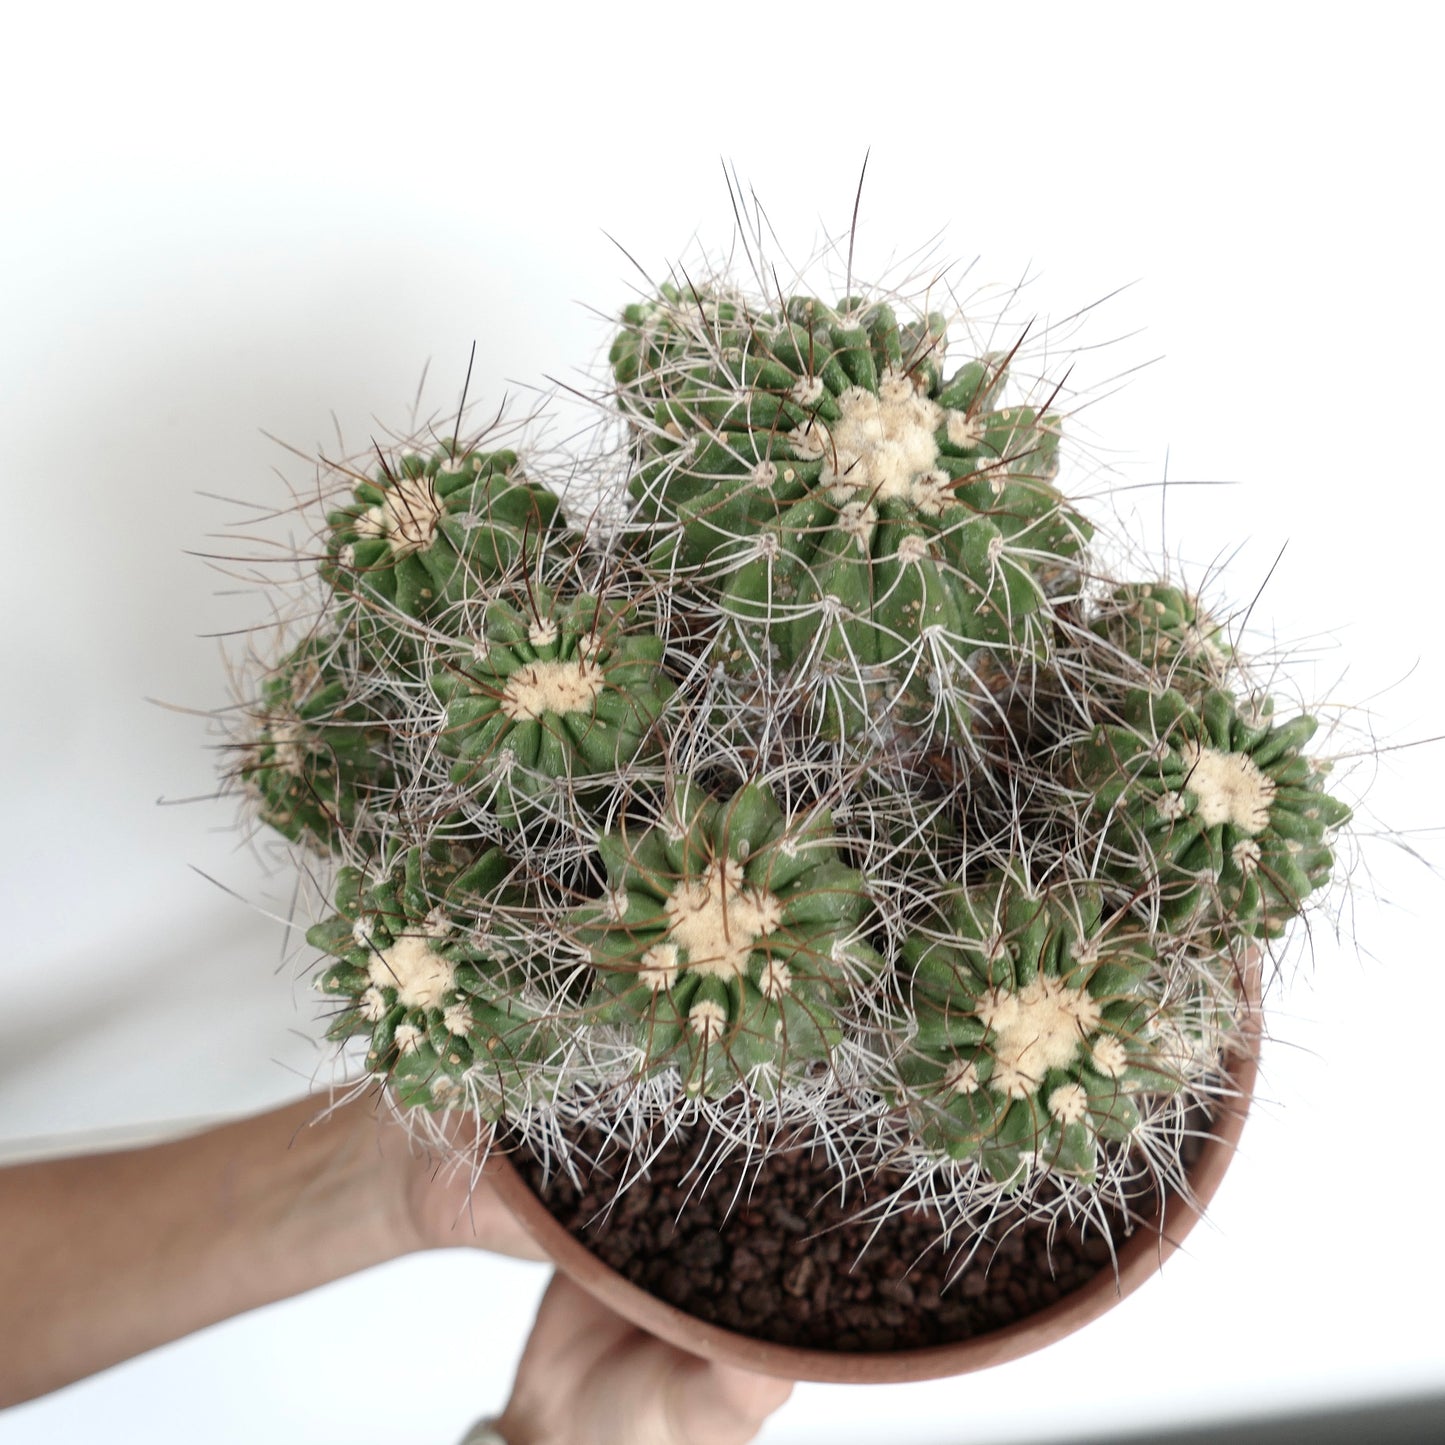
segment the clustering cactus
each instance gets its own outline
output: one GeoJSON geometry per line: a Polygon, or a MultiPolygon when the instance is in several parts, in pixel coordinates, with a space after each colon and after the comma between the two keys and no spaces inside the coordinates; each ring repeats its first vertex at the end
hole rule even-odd
{"type": "Polygon", "coordinates": [[[607,397],[621,443],[570,467],[596,476],[606,503],[575,515],[533,462],[454,441],[379,453],[347,470],[321,533],[323,604],[283,660],[262,662],[234,768],[263,822],[336,865],[333,912],[311,929],[334,1038],[361,1041],[358,1063],[422,1123],[453,1107],[543,1134],[562,1120],[603,1123],[619,1139],[686,1118],[757,1149],[761,1118],[820,1131],[846,1171],[888,1163],[941,1203],[946,1233],[999,1205],[1090,1211],[1141,1171],[1180,1179],[1172,1149],[1191,1111],[1228,1091],[1227,1057],[1253,1004],[1240,984],[1252,952],[1278,938],[1332,875],[1334,834],[1350,817],[1304,749],[1317,725],[1307,713],[1279,722],[1225,624],[1165,577],[1112,577],[1089,522],[1056,483],[1068,411],[1055,387],[1017,385],[1015,351],[950,356],[950,318],[880,295],[757,298],[720,278],[628,306],[611,350],[607,397]]]}

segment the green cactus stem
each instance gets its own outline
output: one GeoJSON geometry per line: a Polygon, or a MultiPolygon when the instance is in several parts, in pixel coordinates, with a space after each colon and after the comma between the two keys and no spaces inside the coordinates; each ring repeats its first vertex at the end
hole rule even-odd
{"type": "Polygon", "coordinates": [[[616,381],[638,417],[649,415],[654,404],[667,396],[678,371],[698,367],[698,326],[711,342],[710,350],[721,356],[740,355],[750,323],[746,306],[735,299],[718,299],[710,293],[684,293],[674,285],[664,283],[656,300],[629,304],[622,313],[623,328],[615,338],[609,353],[609,364],[616,381]]]}
{"type": "Polygon", "coordinates": [[[1059,417],[996,404],[1007,377],[1007,357],[989,356],[942,380],[944,321],[934,315],[902,328],[890,306],[851,299],[835,308],[798,296],[780,314],[737,313],[743,302],[711,302],[720,331],[701,326],[682,303],[649,311],[620,338],[612,353],[624,411],[665,392],[638,444],[642,460],[630,483],[641,517],[658,521],[652,565],[712,594],[737,627],[727,660],[742,673],[773,665],[834,678],[821,721],[831,736],[847,735],[889,696],[910,720],[934,712],[951,691],[935,675],[984,645],[1038,653],[1042,631],[1028,621],[1092,531],[1049,482],[1057,468],[1059,417]]]}
{"type": "Polygon", "coordinates": [[[510,863],[497,849],[489,850],[463,868],[439,863],[414,846],[378,879],[350,866],[340,871],[335,896],[336,914],[308,930],[307,942],[332,957],[316,977],[317,988],[345,1001],[329,1030],[330,1038],[366,1037],[368,1070],[395,1083],[402,1104],[441,1107],[464,1097],[489,1108],[489,1119],[536,1098],[553,1045],[544,1017],[521,999],[527,936],[518,895],[509,886],[510,863]]]}
{"type": "Polygon", "coordinates": [[[427,620],[476,598],[488,583],[525,564],[562,539],[560,501],[550,489],[523,476],[515,452],[451,451],[448,447],[427,457],[409,452],[382,464],[374,479],[357,482],[350,503],[328,514],[329,534],[322,575],[333,588],[380,612],[427,620]]]}
{"type": "Polygon", "coordinates": [[[1235,697],[1219,689],[1208,690],[1196,704],[1172,688],[1157,694],[1141,689],[1127,695],[1117,723],[1102,724],[1073,747],[1073,768],[1079,786],[1090,794],[1094,813],[1107,821],[1108,869],[1119,883],[1143,893],[1157,885],[1160,917],[1176,925],[1200,915],[1221,919],[1248,935],[1277,936],[1313,892],[1328,881],[1333,864],[1332,836],[1350,817],[1350,808],[1324,792],[1322,775],[1302,751],[1319,726],[1308,714],[1276,725],[1271,700],[1264,700],[1255,718],[1242,715],[1235,697]]]}
{"type": "Polygon", "coordinates": [[[765,787],[753,783],[722,803],[689,786],[681,789],[664,822],[635,838],[611,831],[598,841],[607,872],[607,897],[577,912],[573,929],[599,975],[595,1001],[600,1016],[627,1028],[651,1071],[676,1066],[689,1092],[723,1096],[764,1065],[775,1082],[827,1057],[841,1037],[844,1004],[860,977],[873,975],[881,961],[856,936],[869,907],[861,876],[838,860],[828,813],[789,822],[765,787]]]}
{"type": "Polygon", "coordinates": [[[533,802],[554,806],[558,786],[593,776],[602,782],[639,759],[661,751],[657,725],[676,687],[663,670],[664,641],[655,634],[640,629],[634,608],[614,608],[591,594],[563,602],[548,590],[534,585],[526,608],[501,600],[488,605],[482,636],[471,648],[457,651],[433,677],[432,689],[447,711],[437,745],[455,761],[450,774],[453,783],[484,793],[495,816],[515,825],[533,802]]]}
{"type": "Polygon", "coordinates": [[[1036,895],[1015,878],[1002,874],[989,882],[957,890],[937,900],[937,922],[908,936],[901,954],[910,978],[916,1033],[901,1063],[894,1100],[904,1104],[920,1142],[956,1160],[977,1159],[993,1179],[1008,1183],[1039,1167],[1086,1180],[1093,1179],[1104,1144],[1127,1141],[1140,1122],[1142,1099],[1179,1088],[1179,1038],[1192,1024],[1193,1012],[1163,1004],[1156,955],[1141,925],[1126,918],[1104,919],[1101,889],[1085,883],[1036,895]]]}
{"type": "Polygon", "coordinates": [[[1123,583],[1114,589],[1095,615],[1090,628],[1155,677],[1167,679],[1168,686],[1193,697],[1222,684],[1234,655],[1222,625],[1210,618],[1192,594],[1161,581],[1123,583]]]}
{"type": "Polygon", "coordinates": [[[336,638],[309,636],[272,669],[262,683],[260,703],[252,735],[243,743],[235,773],[245,792],[256,800],[259,819],[292,841],[324,853],[338,851],[344,839],[353,842],[366,831],[371,801],[394,786],[394,770],[388,754],[388,709],[382,697],[367,694],[363,680],[338,655],[339,644],[336,638]]]}

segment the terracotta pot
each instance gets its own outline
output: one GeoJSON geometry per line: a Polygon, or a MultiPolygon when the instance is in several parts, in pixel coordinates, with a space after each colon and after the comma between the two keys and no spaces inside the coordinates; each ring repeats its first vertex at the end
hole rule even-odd
{"type": "Polygon", "coordinates": [[[1228,1071],[1237,1097],[1222,1114],[1190,1173],[1193,1204],[1171,1194],[1164,1199],[1162,1229],[1159,1216],[1141,1224],[1117,1249],[1117,1274],[1106,1266],[1086,1284],[1046,1308],[1007,1327],[951,1344],[885,1353],[848,1353],[796,1347],[758,1340],[700,1320],[647,1293],[602,1262],[557,1222],[506,1157],[494,1155],[487,1168],[498,1194],[558,1268],[620,1316],[689,1352],[761,1373],[797,1380],[837,1383],[895,1383],[953,1376],[1010,1361],[1053,1343],[1094,1320],[1149,1279],[1182,1242],[1212,1198],[1234,1155],[1257,1079],[1258,1009],[1253,1007],[1245,1031],[1250,1050],[1237,1056],[1228,1071]]]}

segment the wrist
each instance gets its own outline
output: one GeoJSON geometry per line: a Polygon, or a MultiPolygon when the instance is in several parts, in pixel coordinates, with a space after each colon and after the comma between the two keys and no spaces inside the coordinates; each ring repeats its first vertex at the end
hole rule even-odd
{"type": "Polygon", "coordinates": [[[438,1173],[446,1164],[415,1139],[385,1099],[365,1098],[344,1107],[356,1111],[355,1127],[364,1144],[371,1176],[366,1187],[381,1209],[388,1235],[397,1255],[437,1247],[436,1224],[430,1205],[438,1173]]]}
{"type": "Polygon", "coordinates": [[[225,1157],[228,1175],[239,1165],[252,1178],[255,1196],[253,1225],[280,1251],[311,1262],[319,1284],[418,1248],[394,1168],[377,1134],[377,1116],[371,1103],[361,1098],[327,1110],[315,1096],[238,1126],[234,1142],[219,1134],[214,1141],[225,1157]]]}
{"type": "Polygon", "coordinates": [[[445,1120],[445,1132],[424,1145],[412,1137],[401,1120],[378,1114],[377,1127],[382,1133],[381,1153],[391,1160],[393,1178],[401,1197],[402,1233],[407,1249],[471,1247],[523,1259],[542,1261],[548,1258],[516,1220],[492,1186],[490,1175],[477,1166],[486,1141],[483,1126],[472,1116],[458,1115],[445,1120]]]}

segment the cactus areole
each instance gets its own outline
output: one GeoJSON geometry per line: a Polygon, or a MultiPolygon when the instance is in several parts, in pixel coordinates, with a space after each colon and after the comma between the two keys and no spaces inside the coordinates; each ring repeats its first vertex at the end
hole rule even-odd
{"type": "MultiPolygon", "coordinates": [[[[974,350],[970,321],[880,293],[750,295],[722,275],[628,305],[613,338],[600,407],[612,432],[564,456],[460,433],[325,464],[333,491],[316,522],[316,581],[275,648],[253,658],[227,769],[253,820],[281,835],[328,897],[310,931],[331,1037],[427,1139],[448,1138],[447,1114],[466,1111],[570,1171],[590,1130],[627,1154],[616,1178],[638,1180],[658,1140],[703,1140],[699,1180],[734,1159],[765,1165],[805,1138],[885,1237],[897,1219],[930,1219],[930,1245],[963,1267],[989,1227],[1094,1235],[1151,1208],[1176,1240],[1222,1168],[1245,1101],[1259,1024],[1250,970],[1325,893],[1349,807],[1329,792],[1313,714],[1283,705],[1253,671],[1229,609],[1164,575],[1118,576],[1098,520],[1069,490],[1072,393],[1036,372],[1020,335],[974,350]],[[1192,1175],[1188,1140],[1211,1130],[1222,1139],[1192,1175]]],[[[1127,1285],[1141,1269],[1117,1238],[1103,1252],[1127,1285]]],[[[836,1378],[803,1350],[778,1371],[836,1378]]],[[[654,1304],[625,1308],[656,1328],[654,1304]]]]}

